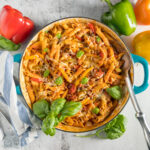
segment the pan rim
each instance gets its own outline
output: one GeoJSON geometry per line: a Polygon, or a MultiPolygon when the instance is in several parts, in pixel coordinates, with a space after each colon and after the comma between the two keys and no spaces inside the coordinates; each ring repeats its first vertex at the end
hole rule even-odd
{"type": "MultiPolygon", "coordinates": [[[[133,60],[129,51],[127,47],[121,38],[111,29],[106,25],[95,19],[94,19],[87,17],[73,16],[75,17],[66,17],[62,18],[52,21],[46,25],[44,25],[41,29],[36,32],[28,43],[27,46],[26,46],[22,56],[21,61],[19,68],[19,80],[20,86],[21,84],[21,77],[20,73],[21,74],[23,58],[24,55],[28,46],[32,43],[33,39],[37,36],[40,31],[49,26],[60,21],[63,21],[67,19],[82,19],[94,21],[102,25],[106,28],[110,30],[119,40],[124,47],[126,51],[129,55],[130,59],[132,63],[132,70],[133,74],[132,79],[133,80],[132,85],[134,85],[134,65],[133,60]]],[[[56,128],[56,129],[64,132],[77,133],[81,133],[93,131],[99,128],[102,128],[103,127],[108,123],[118,116],[122,111],[126,105],[129,100],[130,96],[128,94],[128,97],[125,102],[125,103],[120,110],[116,113],[114,117],[107,122],[102,125],[91,129],[86,131],[70,131],[62,129],[56,128]]],[[[24,98],[26,104],[30,111],[34,114],[32,110],[27,103],[26,98],[25,100],[24,92],[22,88],[23,87],[21,87],[21,91],[24,98]]],[[[35,115],[38,120],[40,120],[36,115],[35,115]]]]}

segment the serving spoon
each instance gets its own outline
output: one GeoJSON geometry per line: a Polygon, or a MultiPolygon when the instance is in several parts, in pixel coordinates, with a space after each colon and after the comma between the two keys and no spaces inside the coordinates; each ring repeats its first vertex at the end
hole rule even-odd
{"type": "Polygon", "coordinates": [[[145,118],[145,114],[142,111],[136,98],[135,94],[133,90],[133,85],[132,87],[131,81],[129,75],[129,71],[131,67],[131,59],[129,55],[127,54],[125,54],[122,59],[124,60],[124,64],[123,69],[125,76],[126,85],[127,85],[131,100],[134,108],[136,112],[135,117],[136,115],[136,117],[139,121],[143,129],[145,139],[149,150],[150,150],[150,128],[148,126],[147,122],[145,118]]]}

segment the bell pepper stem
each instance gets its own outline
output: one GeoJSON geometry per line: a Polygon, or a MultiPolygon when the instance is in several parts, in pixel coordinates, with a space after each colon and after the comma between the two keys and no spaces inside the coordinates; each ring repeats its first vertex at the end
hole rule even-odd
{"type": "Polygon", "coordinates": [[[111,10],[113,6],[110,0],[104,0],[108,5],[111,10]]]}

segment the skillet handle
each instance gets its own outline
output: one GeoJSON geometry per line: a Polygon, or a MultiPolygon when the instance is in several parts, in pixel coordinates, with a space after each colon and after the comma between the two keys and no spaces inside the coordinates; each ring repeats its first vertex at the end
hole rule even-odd
{"type": "Polygon", "coordinates": [[[13,55],[14,62],[20,63],[21,62],[22,54],[23,53],[21,53],[13,55]]]}
{"type": "Polygon", "coordinates": [[[138,86],[134,85],[134,93],[136,94],[140,93],[144,91],[148,88],[149,73],[148,62],[146,61],[147,60],[142,57],[134,54],[131,54],[132,58],[134,62],[134,63],[138,63],[142,64],[142,65],[144,69],[144,80],[142,84],[143,85],[138,86]]]}
{"type": "MultiPolygon", "coordinates": [[[[14,62],[19,63],[21,62],[22,54],[23,53],[21,53],[13,55],[14,62]]],[[[20,85],[16,85],[16,91],[18,95],[22,95],[20,87],[20,85]]]]}

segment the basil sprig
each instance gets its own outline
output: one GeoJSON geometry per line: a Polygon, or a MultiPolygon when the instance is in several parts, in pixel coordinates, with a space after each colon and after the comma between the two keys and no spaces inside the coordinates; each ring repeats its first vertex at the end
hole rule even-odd
{"type": "Polygon", "coordinates": [[[102,129],[97,130],[96,133],[92,134],[89,134],[84,136],[80,135],[76,135],[76,136],[81,137],[91,137],[95,136],[99,138],[115,139],[116,139],[122,136],[126,130],[126,117],[120,114],[121,115],[119,115],[114,119],[110,122],[102,129]],[[104,134],[101,134],[102,132],[105,133],[105,137],[104,134]]]}
{"type": "Polygon", "coordinates": [[[42,99],[33,104],[33,110],[34,114],[40,118],[41,119],[45,118],[50,111],[50,106],[48,102],[46,100],[42,99]]]}
{"type": "Polygon", "coordinates": [[[42,126],[42,130],[46,135],[50,135],[51,136],[55,135],[55,128],[59,123],[59,122],[63,121],[66,117],[75,115],[75,114],[79,112],[79,111],[82,107],[82,106],[81,102],[77,102],[69,101],[71,102],[66,102],[66,99],[62,98],[60,98],[55,100],[54,100],[51,105],[50,107],[50,105],[46,100],[42,100],[38,101],[37,102],[33,104],[33,112],[41,119],[43,119],[42,126]],[[44,109],[45,107],[46,109],[46,110],[44,109]]]}

